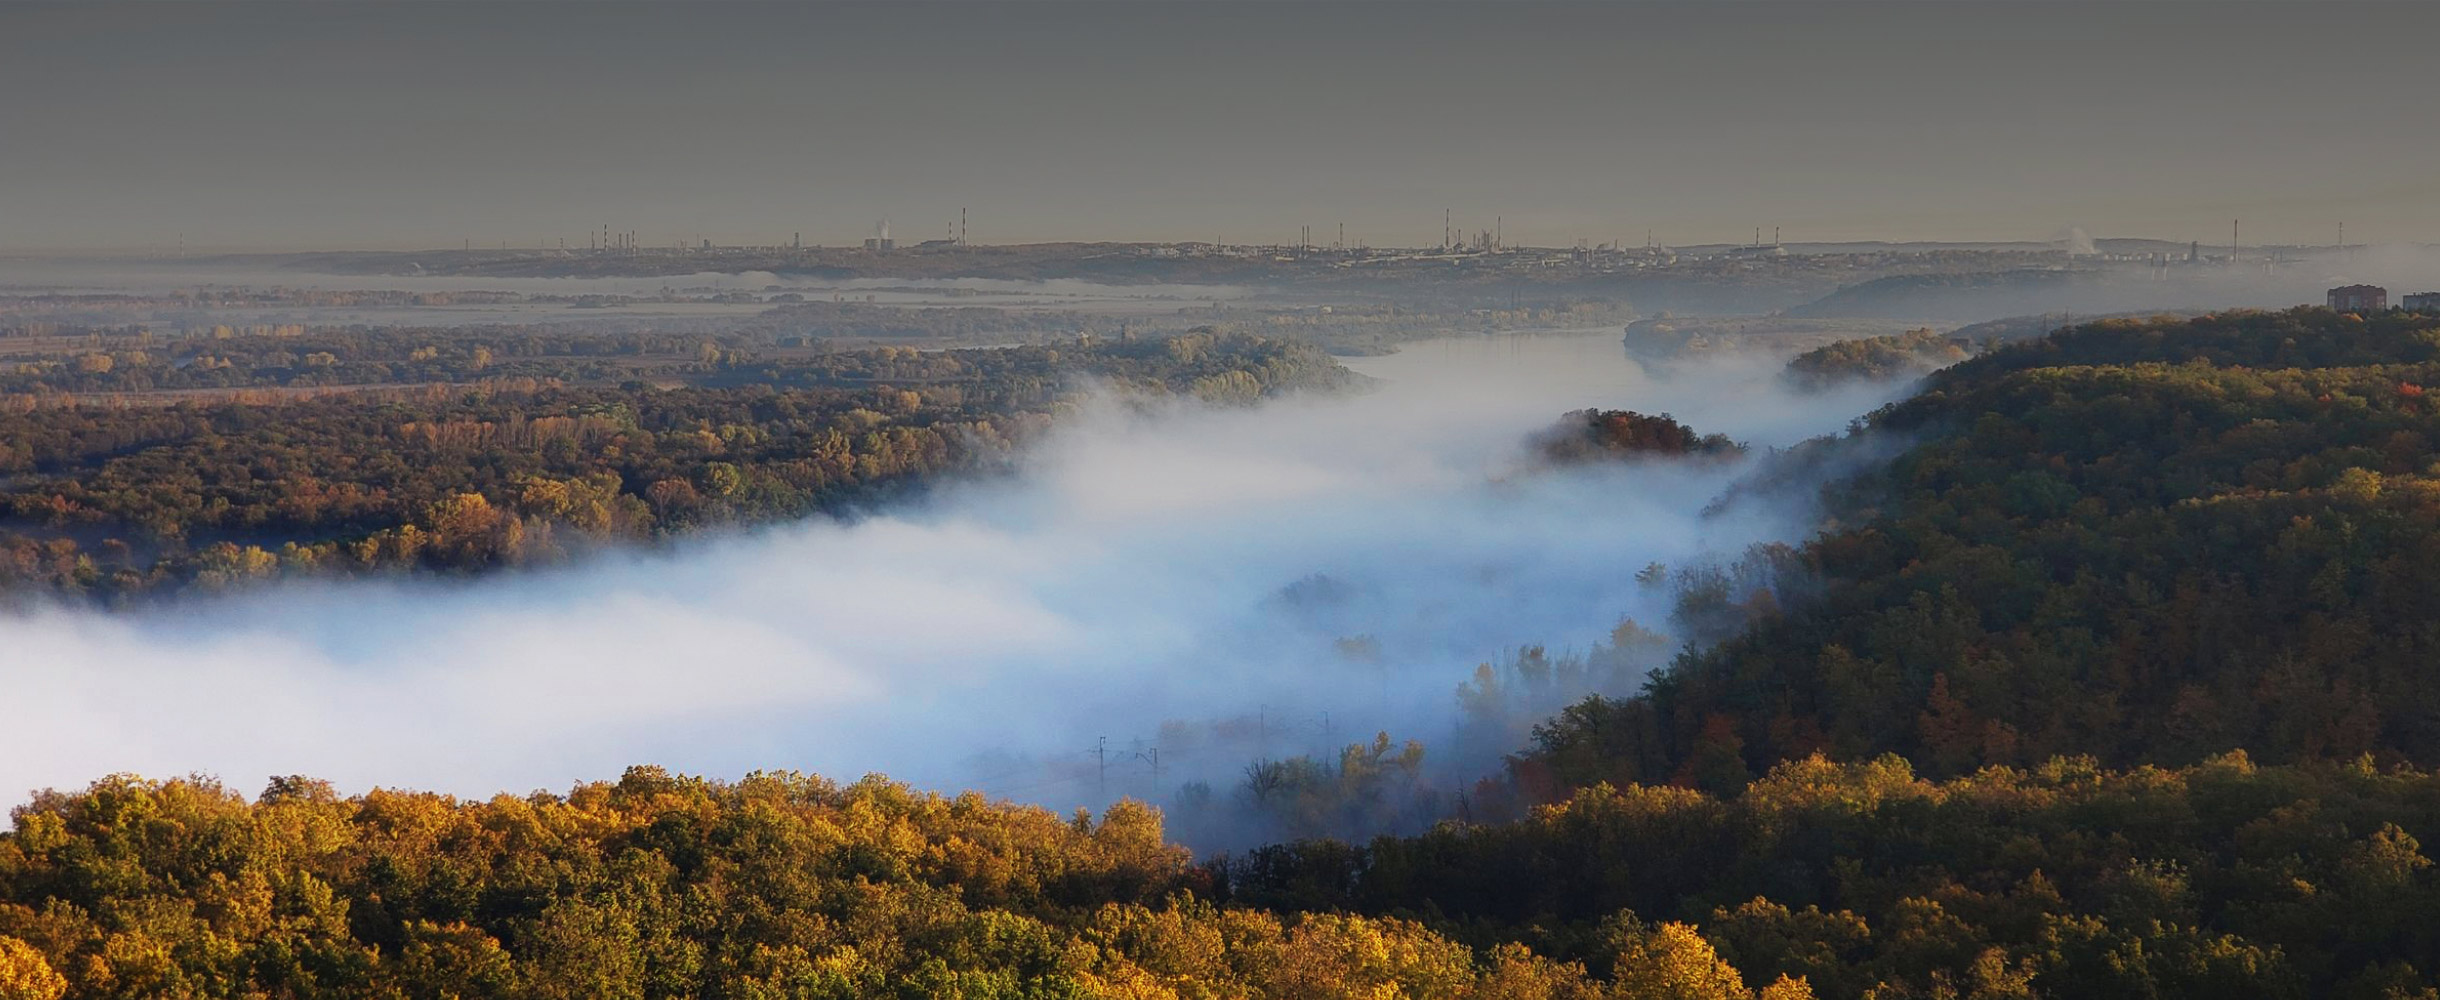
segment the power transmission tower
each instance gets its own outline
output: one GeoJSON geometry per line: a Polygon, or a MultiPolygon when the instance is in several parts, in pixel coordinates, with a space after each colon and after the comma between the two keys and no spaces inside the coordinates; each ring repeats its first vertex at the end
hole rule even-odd
{"type": "Polygon", "coordinates": [[[1162,766],[1160,761],[1159,750],[1158,746],[1152,746],[1147,751],[1136,753],[1137,758],[1149,761],[1152,775],[1153,792],[1152,797],[1157,800],[1162,789],[1161,776],[1162,766]]]}

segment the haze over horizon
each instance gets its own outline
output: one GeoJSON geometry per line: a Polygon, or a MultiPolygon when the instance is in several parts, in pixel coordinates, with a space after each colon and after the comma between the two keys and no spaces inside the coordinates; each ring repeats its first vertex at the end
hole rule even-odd
{"type": "Polygon", "coordinates": [[[2440,183],[2428,168],[2423,45],[2440,30],[2440,7],[2411,4],[1540,5],[1256,4],[714,5],[198,4],[131,6],[15,4],[0,9],[0,87],[31,98],[1,104],[0,249],[276,249],[576,245],[605,223],[647,242],[852,244],[885,218],[903,241],[942,236],[964,207],[979,244],[1074,240],[1288,242],[1307,224],[1321,241],[1433,245],[1446,207],[1465,234],[1503,224],[1509,243],[1730,243],[1777,228],[1789,242],[2044,240],[2073,225],[2097,236],[2224,242],[2230,218],[2244,218],[2246,244],[2333,244],[2440,239],[2440,183]]]}

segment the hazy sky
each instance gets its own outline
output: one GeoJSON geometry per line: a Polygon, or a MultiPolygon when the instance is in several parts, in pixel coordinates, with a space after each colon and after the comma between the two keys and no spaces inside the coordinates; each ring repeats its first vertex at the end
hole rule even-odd
{"type": "Polygon", "coordinates": [[[850,243],[886,216],[902,239],[938,236],[965,206],[976,242],[1078,239],[1288,241],[1300,225],[1374,244],[1437,243],[1444,206],[1469,230],[1504,216],[1510,242],[1718,242],[1781,226],[1788,239],[2044,239],[2073,224],[2094,234],[2225,241],[2230,217],[2246,218],[2246,241],[2309,242],[2440,239],[2440,87],[2430,72],[2440,4],[1991,3],[1811,4],[1044,3],[833,5],[430,3],[0,5],[0,247],[250,246],[381,247],[571,241],[606,223],[653,241],[850,243]]]}

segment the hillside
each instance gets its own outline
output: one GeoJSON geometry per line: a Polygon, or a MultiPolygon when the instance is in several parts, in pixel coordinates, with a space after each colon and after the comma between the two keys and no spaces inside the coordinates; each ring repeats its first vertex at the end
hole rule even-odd
{"type": "MultiPolygon", "coordinates": [[[[80,792],[41,792],[0,836],[0,987],[37,999],[198,995],[542,997],[1397,997],[1759,1000],[2133,996],[2396,999],[2440,997],[2440,870],[2421,843],[2440,823],[2440,446],[2440,316],[2299,310],[2092,323],[1993,350],[1928,376],[1920,394],[1777,460],[1854,470],[1825,490],[1822,535],[1704,573],[1675,624],[1721,641],[1682,653],[1630,698],[1586,697],[1537,727],[1504,776],[1453,795],[1406,795],[1423,747],[1378,735],[1330,767],[1305,759],[1254,762],[1247,782],[1275,785],[1293,832],[1346,833],[1336,818],[1445,801],[1438,827],[1361,844],[1313,838],[1193,863],[1149,806],[1122,802],[1099,817],[775,773],[726,784],[639,767],[617,782],[480,802],[388,790],[343,799],[317,781],[281,777],[252,802],[209,780],[105,779],[80,792]]],[[[1571,455],[1731,449],[1667,418],[1585,411],[1562,421],[1571,455]]],[[[1520,652],[1516,678],[1617,670],[1656,654],[1655,635],[1627,624],[1584,662],[1520,652]]],[[[1487,666],[1458,700],[1487,709],[1508,676],[1487,666]]]]}
{"type": "Polygon", "coordinates": [[[235,996],[382,998],[752,998],[1423,997],[1450,998],[1676,996],[1674,984],[1699,983],[1720,1000],[1807,1000],[1803,983],[1773,979],[1753,991],[1689,925],[1621,923],[1605,932],[1610,954],[1599,977],[1512,945],[1480,953],[1410,919],[1281,914],[1209,903],[1210,876],[1164,842],[1157,812],[1124,802],[1097,818],[922,793],[876,778],[845,786],[790,773],[755,774],[731,785],[635,767],[617,782],[480,802],[390,790],[344,799],[307,778],[277,778],[253,803],[210,781],[105,780],[78,794],[46,794],[14,813],[14,831],[0,835],[0,995],[13,1000],[235,996]]]}
{"type": "Polygon", "coordinates": [[[2237,753],[2181,769],[2101,770],[2088,759],[2054,759],[2026,769],[1995,768],[1943,782],[1924,779],[1895,757],[1848,765],[1815,758],[1784,764],[1727,797],[1662,785],[1597,786],[1510,824],[1448,825],[1414,838],[1383,838],[1363,847],[1315,842],[1256,850],[1221,865],[1222,892],[1233,905],[1280,910],[1418,915],[1481,947],[1522,940],[1546,955],[1602,964],[1606,930],[1626,921],[1688,921],[1746,978],[1802,977],[1821,997],[1970,997],[2429,998],[2440,947],[2424,915],[2440,902],[2440,880],[2414,832],[2440,829],[2440,773],[2356,764],[2264,767],[2237,753]]]}
{"type": "Polygon", "coordinates": [[[1790,360],[1782,374],[1788,383],[1803,391],[1818,391],[1853,382],[1874,382],[1918,375],[1966,358],[1972,341],[1924,328],[1898,334],[1838,341],[1803,353],[1790,360]]]}
{"type": "Polygon", "coordinates": [[[476,572],[549,561],[588,547],[835,512],[953,474],[991,470],[1050,424],[1055,413],[1101,386],[1123,395],[1244,404],[1275,394],[1349,386],[1355,377],[1315,347],[1208,329],[1164,338],[922,352],[905,346],[793,355],[682,337],[572,338],[479,328],[258,336],[91,350],[68,362],[28,362],[0,372],[0,596],[42,593],[121,599],[270,578],[406,571],[476,572]]]}
{"type": "Polygon", "coordinates": [[[2440,490],[2435,409],[2423,386],[2440,380],[2440,318],[2392,312],[2369,319],[2308,309],[2155,322],[2107,321],[2001,349],[1932,375],[1920,396],[1875,414],[1862,434],[1912,441],[1899,456],[1828,493],[1829,532],[1804,547],[1801,570],[1778,582],[1788,610],[1710,651],[1682,657],[1635,699],[1582,703],[1545,728],[1516,770],[1526,786],[1574,787],[1597,781],[1683,781],[1729,790],[1778,761],[1821,751],[1846,760],[1899,752],[1936,775],[2083,753],[2110,764],[2185,763],[2239,747],[2268,762],[2355,758],[2428,764],[2440,760],[2440,628],[2440,490]]]}

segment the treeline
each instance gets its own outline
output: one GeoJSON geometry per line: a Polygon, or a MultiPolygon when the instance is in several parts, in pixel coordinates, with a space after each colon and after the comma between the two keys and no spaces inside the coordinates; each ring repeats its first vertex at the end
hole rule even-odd
{"type": "Polygon", "coordinates": [[[949,471],[987,469],[1047,424],[1062,403],[1100,383],[1131,394],[1242,402],[1277,393],[1342,386],[1353,376],[1311,347],[1247,336],[1200,333],[1157,341],[930,353],[894,348],[820,359],[805,368],[731,369],[721,384],[677,388],[490,385],[266,403],[209,402],[150,407],[0,407],[0,584],[113,597],[287,574],[420,569],[471,571],[557,558],[574,546],[641,540],[712,526],[785,519],[854,504],[949,471]]]}
{"type": "Polygon", "coordinates": [[[617,782],[480,802],[391,790],[342,799],[319,781],[276,778],[254,803],[208,781],[104,780],[77,794],[45,793],[13,812],[13,830],[0,836],[0,988],[10,1000],[134,1000],[212,996],[602,1000],[817,998],[1464,998],[1802,1000],[1814,994],[1798,979],[1768,979],[1758,991],[1689,925],[1615,919],[1601,933],[1599,973],[1510,944],[1477,951],[1409,919],[1329,914],[1288,915],[1211,903],[1212,877],[1164,841],[1157,812],[1125,802],[1096,817],[923,794],[873,777],[848,787],[783,772],[719,784],[637,767],[617,782]]]}
{"type": "MultiPolygon", "coordinates": [[[[1585,653],[1553,653],[1541,646],[1522,647],[1496,661],[1481,663],[1470,679],[1454,689],[1455,724],[1444,743],[1393,739],[1389,732],[1327,752],[1272,756],[1271,739],[1283,726],[1256,715],[1215,720],[1197,726],[1175,721],[1164,723],[1157,746],[1171,759],[1247,759],[1237,781],[1189,780],[1169,802],[1169,820],[1180,842],[1205,848],[1291,840],[1332,839],[1358,841],[1384,833],[1421,833],[1443,820],[1514,814],[1513,797],[1495,794],[1487,812],[1474,809],[1474,779],[1499,765],[1502,755],[1525,743],[1533,727],[1554,712],[1590,694],[1621,694],[1633,690],[1647,672],[1666,662],[1674,641],[1625,619],[1585,653]]],[[[1396,682],[1385,662],[1383,684],[1396,682]]]]}
{"type": "Polygon", "coordinates": [[[710,381],[719,384],[742,382],[790,386],[849,386],[880,382],[950,391],[958,383],[974,383],[984,391],[1018,399],[1047,399],[1077,388],[1078,377],[1094,379],[1123,391],[1191,396],[1208,402],[1241,403],[1284,391],[1338,389],[1354,384],[1356,377],[1314,347],[1285,339],[1200,326],[1168,337],[1089,338],[1022,346],[932,351],[904,347],[830,352],[803,359],[769,363],[741,360],[710,381]]]}
{"type": "MultiPolygon", "coordinates": [[[[394,327],[331,329],[296,326],[275,332],[218,338],[163,338],[140,330],[93,336],[78,345],[12,354],[0,348],[0,401],[49,402],[53,396],[135,394],[165,391],[452,384],[522,378],[601,386],[625,383],[843,385],[876,382],[947,382],[1031,376],[1053,382],[1083,367],[1102,377],[1160,382],[1184,366],[1203,366],[1202,375],[1225,375],[1240,353],[1234,345],[1283,339],[1202,326],[1158,336],[1101,338],[1086,334],[1014,347],[920,350],[912,346],[786,352],[750,333],[720,335],[579,331],[554,326],[394,327]]],[[[1278,364],[1307,367],[1318,363],[1311,350],[1278,364]]]]}
{"type": "Polygon", "coordinates": [[[2440,463],[2427,387],[2440,377],[2440,320],[2395,313],[2367,317],[2303,310],[2101,322],[1995,350],[1932,375],[1920,396],[1884,409],[1843,442],[1815,443],[1793,457],[1818,466],[1906,441],[1894,458],[1826,490],[1825,532],[1801,549],[1762,554],[1679,604],[1689,648],[1632,696],[1589,696],[1541,724],[1501,778],[1477,784],[1463,801],[1472,820],[1358,846],[1320,838],[1251,852],[1219,864],[1221,899],[1236,906],[1415,917],[1477,946],[1516,941],[1597,971],[1618,915],[1690,923],[1747,979],[1800,974],[1820,995],[1868,997],[2203,996],[2440,997],[2440,940],[2427,921],[2440,892],[2421,842],[2440,822],[2440,697],[2431,666],[2440,634],[2440,463]]]}
{"type": "Polygon", "coordinates": [[[1050,335],[1072,335],[1091,332],[1117,333],[1121,320],[1069,310],[1010,309],[989,307],[895,306],[861,302],[812,300],[778,305],[745,324],[740,332],[786,344],[836,339],[915,339],[969,343],[986,338],[1030,339],[1050,335]]]}
{"type": "Polygon", "coordinates": [[[2064,269],[2048,266],[2002,270],[1946,271],[1890,275],[1840,287],[1832,293],[1786,310],[1787,315],[1798,317],[1861,317],[1934,318],[1952,314],[1986,316],[2047,307],[2072,295],[2084,298],[2108,297],[2103,289],[2113,275],[2093,269],[2064,269]]]}
{"type": "Polygon", "coordinates": [[[1567,465],[1640,456],[1679,457],[1728,457],[1744,453],[1744,446],[1719,433],[1704,434],[1666,414],[1650,415],[1629,411],[1587,409],[1566,413],[1553,427],[1536,436],[1530,445],[1540,459],[1554,465],[1567,465]]]}
{"type": "MultiPolygon", "coordinates": [[[[1759,544],[1732,562],[1706,561],[1674,569],[1655,562],[1634,573],[1639,587],[1671,606],[1666,635],[1626,617],[1582,653],[1527,645],[1482,664],[1451,692],[1454,725],[1430,744],[1379,733],[1369,741],[1331,747],[1324,752],[1274,757],[1272,738],[1281,725],[1258,713],[1190,723],[1164,722],[1157,745],[1172,759],[1245,759],[1242,776],[1233,782],[1189,781],[1169,802],[1171,824],[1182,842],[1207,849],[1289,840],[1362,840],[1381,834],[1417,834],[1442,821],[1494,821],[1519,816],[1531,803],[1515,783],[1481,782],[1558,713],[1585,699],[1625,698],[1679,649],[1715,645],[1779,613],[1768,584],[1792,571],[1796,552],[1783,544],[1759,544]]],[[[1356,636],[1337,641],[1350,664],[1380,670],[1383,685],[1413,682],[1381,657],[1372,636],[1356,636]]],[[[1316,576],[1287,589],[1326,600],[1332,579],[1316,576]]]]}
{"type": "Polygon", "coordinates": [[[1924,327],[1901,334],[1842,340],[1804,352],[1789,361],[1783,372],[1783,379],[1798,390],[1819,391],[1854,382],[1883,381],[1922,374],[1969,357],[1968,342],[1924,327]]]}
{"type": "Polygon", "coordinates": [[[1759,316],[1676,316],[1665,312],[1653,317],[1635,320],[1625,326],[1621,344],[1628,358],[1651,368],[1666,368],[1678,363],[1743,354],[1790,354],[1840,342],[1883,336],[1896,325],[1880,321],[1797,319],[1781,315],[1759,316]]]}
{"type": "Polygon", "coordinates": [[[1787,762],[1727,798],[1680,787],[1596,785],[1512,824],[1445,823],[1419,836],[1273,846],[1197,865],[1166,841],[1157,811],[1124,801],[1097,818],[918,792],[873,777],[846,787],[790,773],[757,773],[731,785],[635,767],[619,781],[478,802],[386,789],[346,799],[307,778],[275,778],[253,803],[208,780],[105,779],[78,793],[38,793],[0,834],[0,981],[12,998],[213,996],[416,997],[1262,997],[1629,998],[1633,1000],[2093,996],[2416,998],[2434,996],[2440,941],[2425,915],[2440,904],[2440,880],[2417,835],[2440,823],[2440,774],[2360,761],[2269,767],[2233,753],[2184,768],[2112,771],[2078,758],[1927,781],[1894,755],[1868,763],[1787,762]]]}
{"type": "MultiPolygon", "coordinates": [[[[1094,819],[773,774],[726,786],[639,769],[617,784],[477,804],[385,791],[343,801],[311,781],[280,779],[253,805],[209,783],[109,779],[80,794],[40,794],[0,839],[0,983],[37,998],[205,995],[644,997],[914,996],[1872,998],[2223,997],[2440,999],[2440,876],[2420,842],[2440,823],[2440,453],[2440,317],[2303,310],[2091,323],[1955,363],[1848,435],[1789,453],[1809,471],[1863,464],[1824,491],[1824,531],[1800,548],[1760,546],[1734,565],[1636,573],[1678,593],[1669,640],[1628,623],[1581,659],[1522,649],[1456,690],[1461,734],[1527,744],[1498,778],[1460,789],[1429,781],[1424,746],[1383,735],[1329,757],[1255,761],[1232,788],[1187,787],[1181,823],[1247,823],[1299,841],[1194,864],[1165,843],[1158,816],[1130,803],[1094,819]],[[1620,688],[1678,642],[1685,649],[1632,694],[1620,688]]],[[[1239,372],[1263,388],[1339,378],[1285,345],[1208,333],[1180,341],[1038,347],[1124,383],[1230,398],[1239,372]]],[[[422,445],[585,455],[660,418],[640,407],[551,411],[561,423],[402,423],[422,445]]],[[[927,382],[904,412],[864,387],[697,389],[767,401],[836,392],[868,412],[926,427],[927,390],[1008,401],[1041,388],[1025,369],[927,382]]],[[[1645,416],[1616,432],[1624,441],[1701,441],[1689,430],[1645,416]]],[[[894,380],[941,362],[894,352],[863,363],[894,380]]],[[[1599,413],[1568,426],[1599,436],[1599,413]]]]}
{"type": "Polygon", "coordinates": [[[1896,751],[1938,776],[2086,753],[2112,765],[2190,762],[2240,747],[2272,763],[2334,758],[2440,763],[2440,625],[2440,485],[2431,384],[2440,383],[2440,319],[2396,313],[2363,318],[2310,309],[2157,322],[2107,321],[1997,350],[1934,375],[1921,395],[1875,415],[1864,433],[1914,441],[1894,460],[1828,493],[1830,531],[1808,544],[1784,581],[1809,595],[1710,651],[1683,656],[1635,698],[1586,701],[1544,727],[1515,770],[1519,782],[1545,796],[1604,780],[1734,789],[1775,762],[1821,751],[1848,761],[1896,751]]]}
{"type": "Polygon", "coordinates": [[[1362,847],[1316,841],[1260,849],[1217,862],[1218,896],[1227,904],[1289,913],[1328,912],[1416,918],[1478,948],[1523,945],[1601,971],[1618,927],[1685,922],[1748,982],[1801,977],[1821,997],[1917,998],[2169,997],[2401,999],[2440,996],[2440,931],[2428,917],[2440,904],[2440,878],[2417,836],[2440,830],[2440,773],[2357,762],[2264,767],[2234,753],[2181,769],[2102,770],[2088,758],[2059,758],[2024,769],[1990,768],[1942,782],[1924,780],[1897,756],[1845,765],[1814,757],[1783,764],[1726,797],[1675,786],[1597,784],[1512,824],[1446,824],[1418,837],[1384,837],[1362,847]]]}
{"type": "Polygon", "coordinates": [[[1539,329],[1583,329],[1622,324],[1634,318],[1635,311],[1625,300],[1608,297],[1538,296],[1533,305],[1502,300],[1503,305],[1477,308],[1455,303],[1434,306],[1342,304],[1296,309],[1221,309],[1186,313],[1199,319],[1274,336],[1291,337],[1317,344],[1337,355],[1389,355],[1408,342],[1449,336],[1455,333],[1528,331],[1539,329]]]}
{"type": "Polygon", "coordinates": [[[171,337],[136,328],[79,334],[74,345],[12,350],[0,342],[0,394],[83,394],[250,388],[449,383],[515,377],[614,383],[637,374],[640,360],[709,366],[743,359],[751,350],[738,339],[685,334],[578,331],[552,326],[394,327],[328,327],[293,325],[209,336],[171,337]]]}

